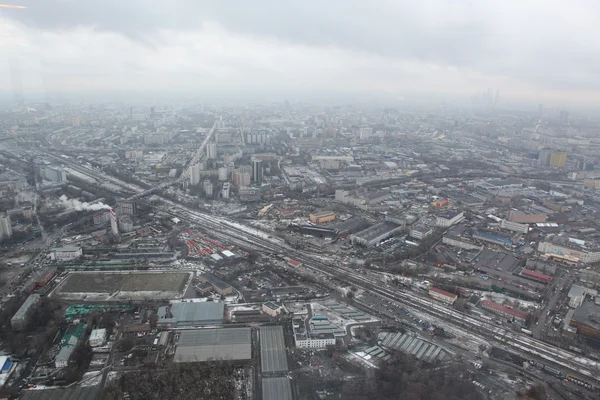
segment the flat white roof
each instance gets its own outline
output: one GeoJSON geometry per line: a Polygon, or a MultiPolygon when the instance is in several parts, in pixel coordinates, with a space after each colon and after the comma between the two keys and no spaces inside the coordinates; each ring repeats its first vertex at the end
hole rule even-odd
{"type": "Polygon", "coordinates": [[[217,260],[222,260],[222,257],[220,255],[216,254],[211,254],[211,256],[213,259],[219,261],[217,260]]]}
{"type": "Polygon", "coordinates": [[[235,254],[229,250],[226,250],[221,253],[228,257],[232,257],[236,255],[235,254]]]}

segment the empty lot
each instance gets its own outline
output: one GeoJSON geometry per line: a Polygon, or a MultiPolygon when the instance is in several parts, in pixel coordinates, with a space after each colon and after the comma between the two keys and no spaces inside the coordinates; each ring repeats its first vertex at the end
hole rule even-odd
{"type": "Polygon", "coordinates": [[[69,274],[62,283],[58,286],[53,295],[65,299],[116,300],[127,298],[134,299],[180,297],[184,293],[193,275],[189,272],[162,272],[125,272],[121,273],[79,272],[69,274]]]}

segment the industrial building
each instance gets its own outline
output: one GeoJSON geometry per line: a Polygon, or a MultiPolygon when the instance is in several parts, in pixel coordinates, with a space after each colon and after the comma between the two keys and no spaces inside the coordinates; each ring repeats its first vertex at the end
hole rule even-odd
{"type": "Polygon", "coordinates": [[[82,247],[77,247],[65,246],[67,247],[54,248],[50,250],[50,255],[52,260],[59,262],[66,262],[78,259],[82,256],[82,247]]]}
{"type": "Polygon", "coordinates": [[[11,319],[11,326],[13,330],[21,330],[25,329],[32,315],[41,299],[41,296],[38,294],[31,294],[25,301],[21,307],[17,311],[11,319]]]}
{"type": "Polygon", "coordinates": [[[272,302],[267,302],[262,305],[262,308],[263,312],[273,317],[275,317],[279,315],[283,311],[283,307],[282,306],[272,302]]]}
{"type": "Polygon", "coordinates": [[[96,347],[101,346],[105,343],[107,336],[107,330],[103,328],[101,329],[96,329],[92,330],[89,339],[89,345],[92,347],[96,347]]]}
{"type": "Polygon", "coordinates": [[[457,295],[434,287],[431,287],[428,292],[430,296],[436,299],[449,304],[453,304],[456,300],[458,297],[457,295]]]}
{"type": "Polygon", "coordinates": [[[201,362],[215,360],[229,360],[238,361],[251,359],[251,328],[242,327],[244,328],[214,328],[190,330],[182,330],[177,332],[178,338],[176,341],[175,353],[174,358],[175,362],[201,362]]]}
{"type": "Polygon", "coordinates": [[[120,215],[124,215],[133,216],[137,215],[137,203],[134,201],[122,199],[119,201],[117,206],[119,211],[120,215]]]}
{"type": "Polygon", "coordinates": [[[556,236],[548,236],[545,241],[540,241],[538,245],[538,251],[545,254],[547,257],[572,263],[582,262],[583,263],[592,263],[600,261],[600,250],[581,240],[566,237],[556,236]]]}
{"type": "Polygon", "coordinates": [[[511,246],[515,243],[512,238],[493,233],[481,231],[475,231],[473,234],[473,238],[483,241],[504,246],[511,246]]]}
{"type": "Polygon", "coordinates": [[[336,215],[334,212],[330,211],[325,211],[321,212],[315,213],[309,215],[309,219],[311,222],[319,224],[328,222],[333,221],[336,219],[336,215]]]}
{"type": "Polygon", "coordinates": [[[465,238],[447,234],[442,238],[442,243],[452,246],[468,250],[482,250],[484,246],[477,245],[473,243],[469,240],[465,238]]]}
{"type": "Polygon", "coordinates": [[[517,223],[528,223],[526,224],[535,223],[544,223],[547,219],[547,215],[542,213],[532,213],[519,211],[512,209],[508,211],[506,220],[517,223]]]}
{"type": "Polygon", "coordinates": [[[159,307],[157,313],[158,317],[157,326],[164,328],[207,325],[218,325],[222,324],[224,316],[224,304],[220,302],[176,302],[168,306],[159,307]]]}
{"type": "Polygon", "coordinates": [[[500,226],[502,229],[506,229],[512,231],[525,234],[528,233],[529,229],[529,225],[527,224],[519,223],[510,221],[503,219],[501,222],[500,226]]]}
{"type": "Polygon", "coordinates": [[[573,316],[570,322],[570,326],[577,328],[577,332],[582,335],[598,340],[600,340],[600,306],[599,306],[592,302],[584,302],[574,310],[573,316]]]}
{"type": "Polygon", "coordinates": [[[569,307],[574,308],[580,307],[583,303],[587,295],[593,296],[597,296],[598,293],[597,290],[573,284],[570,289],[567,296],[569,300],[569,307]]]}
{"type": "Polygon", "coordinates": [[[245,202],[249,202],[260,201],[262,195],[260,189],[252,187],[246,186],[241,186],[238,191],[239,200],[245,202]]]}
{"type": "Polygon", "coordinates": [[[436,227],[449,227],[453,225],[458,223],[464,219],[464,211],[448,211],[437,216],[436,221],[436,227]]]}
{"type": "Polygon", "coordinates": [[[385,221],[372,226],[364,230],[350,236],[352,244],[356,244],[364,246],[371,246],[394,235],[395,233],[400,232],[404,229],[402,225],[387,221],[385,221]]]}
{"type": "Polygon", "coordinates": [[[292,394],[290,380],[286,375],[282,377],[271,377],[262,379],[262,400],[293,400],[292,394]]]}
{"type": "Polygon", "coordinates": [[[483,300],[481,303],[482,308],[486,310],[510,319],[513,319],[521,324],[525,323],[529,314],[528,312],[514,309],[494,302],[489,300],[483,300]]]}
{"type": "Polygon", "coordinates": [[[282,326],[262,326],[259,328],[260,334],[261,361],[261,370],[263,375],[271,373],[284,372],[288,371],[287,357],[282,326]]]}
{"type": "Polygon", "coordinates": [[[539,282],[546,283],[551,283],[554,279],[552,276],[535,271],[528,269],[522,269],[524,270],[521,272],[521,276],[522,275],[535,280],[539,282]]]}
{"type": "Polygon", "coordinates": [[[202,274],[196,278],[201,282],[206,282],[212,285],[213,289],[219,294],[223,296],[230,295],[233,291],[233,287],[229,284],[218,278],[212,275],[208,274],[202,274]]]}
{"type": "Polygon", "coordinates": [[[433,229],[431,227],[425,226],[414,226],[416,227],[412,227],[409,231],[409,235],[413,238],[419,240],[421,240],[430,235],[433,233],[433,229]]]}
{"type": "Polygon", "coordinates": [[[447,353],[444,349],[433,343],[423,340],[423,339],[407,333],[383,332],[378,335],[378,341],[380,345],[385,348],[401,351],[407,354],[411,354],[418,360],[431,363],[443,360],[447,354],[447,353]]]}

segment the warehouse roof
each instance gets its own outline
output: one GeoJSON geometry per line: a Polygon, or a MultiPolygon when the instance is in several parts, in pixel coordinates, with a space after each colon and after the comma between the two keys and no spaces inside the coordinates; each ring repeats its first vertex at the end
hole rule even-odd
{"type": "Polygon", "coordinates": [[[168,323],[213,323],[217,321],[222,321],[224,314],[224,304],[220,302],[178,302],[176,303],[172,303],[170,307],[159,307],[158,312],[159,322],[168,323]],[[171,318],[169,315],[169,311],[172,316],[171,318]]]}
{"type": "Polygon", "coordinates": [[[247,360],[251,358],[251,332],[250,328],[217,328],[211,329],[182,330],[179,334],[174,359],[178,362],[199,362],[218,359],[229,360],[247,360]]]}
{"type": "Polygon", "coordinates": [[[263,400],[292,400],[292,397],[290,381],[288,377],[278,377],[274,378],[262,378],[262,384],[263,400]]]}
{"type": "Polygon", "coordinates": [[[260,326],[261,367],[262,373],[275,372],[288,371],[287,357],[283,333],[283,328],[280,326],[260,326]]]}

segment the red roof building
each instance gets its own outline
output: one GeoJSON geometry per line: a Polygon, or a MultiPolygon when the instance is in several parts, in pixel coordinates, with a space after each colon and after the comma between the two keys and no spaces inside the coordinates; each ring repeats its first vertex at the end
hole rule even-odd
{"type": "Polygon", "coordinates": [[[290,259],[288,262],[289,265],[293,267],[298,267],[302,265],[302,263],[296,260],[290,259]]]}
{"type": "Polygon", "coordinates": [[[455,302],[458,296],[455,294],[433,287],[432,286],[429,290],[429,295],[441,301],[452,304],[455,302]]]}
{"type": "Polygon", "coordinates": [[[494,313],[502,315],[506,317],[513,318],[519,322],[524,323],[529,315],[529,313],[525,311],[517,310],[514,309],[501,304],[496,303],[488,300],[483,300],[481,304],[483,308],[494,313]]]}
{"type": "Polygon", "coordinates": [[[554,279],[552,276],[528,269],[524,269],[521,274],[522,275],[538,281],[541,282],[545,283],[549,283],[553,281],[554,279]]]}

